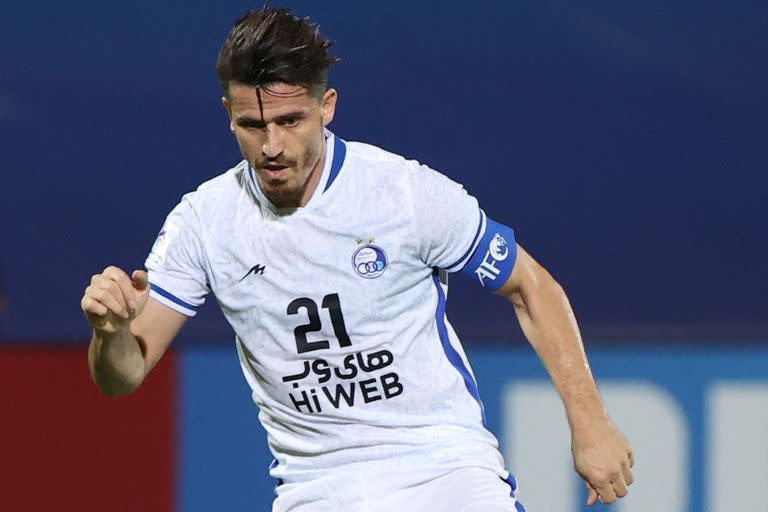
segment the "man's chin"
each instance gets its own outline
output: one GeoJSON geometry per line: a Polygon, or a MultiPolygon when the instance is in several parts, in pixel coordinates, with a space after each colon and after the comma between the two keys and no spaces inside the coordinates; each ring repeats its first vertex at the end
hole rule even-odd
{"type": "Polygon", "coordinates": [[[300,195],[299,190],[293,187],[286,181],[276,183],[270,182],[263,185],[262,190],[267,197],[275,206],[282,207],[296,207],[299,205],[300,195]]]}
{"type": "Polygon", "coordinates": [[[258,173],[258,179],[259,185],[262,190],[269,195],[274,194],[290,194],[291,190],[295,188],[291,182],[290,176],[286,176],[272,177],[265,173],[258,173]]]}

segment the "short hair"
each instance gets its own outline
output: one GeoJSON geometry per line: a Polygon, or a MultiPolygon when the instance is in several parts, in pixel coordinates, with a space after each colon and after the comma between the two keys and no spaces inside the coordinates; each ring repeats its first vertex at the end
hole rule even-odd
{"type": "Polygon", "coordinates": [[[257,87],[263,87],[269,84],[282,82],[291,85],[299,85],[307,88],[312,95],[321,99],[327,88],[329,67],[340,59],[328,55],[332,41],[322,38],[318,26],[306,18],[299,18],[289,10],[265,6],[257,11],[250,11],[236,21],[219,53],[216,65],[217,75],[224,93],[228,94],[230,81],[234,81],[257,87]]]}

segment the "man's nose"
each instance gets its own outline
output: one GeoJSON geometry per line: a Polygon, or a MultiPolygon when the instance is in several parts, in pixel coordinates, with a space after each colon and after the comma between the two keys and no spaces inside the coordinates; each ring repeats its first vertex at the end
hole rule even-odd
{"type": "Polygon", "coordinates": [[[269,159],[277,158],[283,151],[283,146],[282,141],[281,130],[277,127],[273,125],[268,125],[266,128],[266,135],[262,147],[262,152],[265,157],[269,159]]]}

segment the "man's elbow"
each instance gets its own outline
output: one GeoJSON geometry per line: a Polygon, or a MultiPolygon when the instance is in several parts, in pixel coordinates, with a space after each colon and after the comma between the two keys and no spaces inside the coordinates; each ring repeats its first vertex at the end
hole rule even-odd
{"type": "Polygon", "coordinates": [[[98,383],[96,384],[101,393],[111,398],[123,396],[133,393],[140,386],[124,385],[116,385],[112,384],[106,385],[99,385],[98,383]]]}
{"type": "Polygon", "coordinates": [[[531,273],[530,284],[531,288],[545,289],[559,293],[565,294],[565,291],[563,287],[552,275],[549,271],[537,262],[533,262],[530,268],[530,275],[531,273]]]}
{"type": "Polygon", "coordinates": [[[499,293],[504,296],[518,309],[524,309],[531,301],[535,302],[540,297],[551,296],[553,292],[558,295],[564,295],[564,289],[545,268],[541,265],[522,248],[518,246],[518,258],[513,272],[499,293]]]}
{"type": "Polygon", "coordinates": [[[547,269],[535,262],[527,269],[526,277],[522,282],[518,291],[507,298],[518,308],[523,308],[527,306],[532,302],[537,302],[538,298],[546,300],[547,297],[566,297],[565,291],[562,285],[551,275],[547,269]]]}
{"type": "Polygon", "coordinates": [[[130,394],[137,390],[141,385],[144,379],[137,376],[130,378],[117,378],[113,376],[108,377],[100,374],[98,371],[92,370],[91,373],[92,380],[101,393],[109,397],[118,397],[130,394]]]}

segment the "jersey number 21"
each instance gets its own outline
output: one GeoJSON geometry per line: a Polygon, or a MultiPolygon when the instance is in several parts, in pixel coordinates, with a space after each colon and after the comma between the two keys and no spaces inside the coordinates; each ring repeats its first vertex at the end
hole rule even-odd
{"type": "MultiPolygon", "coordinates": [[[[297,326],[294,330],[294,333],[298,354],[331,348],[328,340],[307,341],[307,333],[321,331],[322,325],[316,301],[306,297],[294,299],[287,307],[287,314],[292,315],[298,314],[301,308],[305,309],[308,317],[308,323],[297,326]]],[[[339,297],[337,293],[325,295],[322,301],[321,308],[329,310],[332,326],[340,347],[346,347],[351,346],[351,341],[347,332],[343,315],[341,310],[339,297]]]]}

